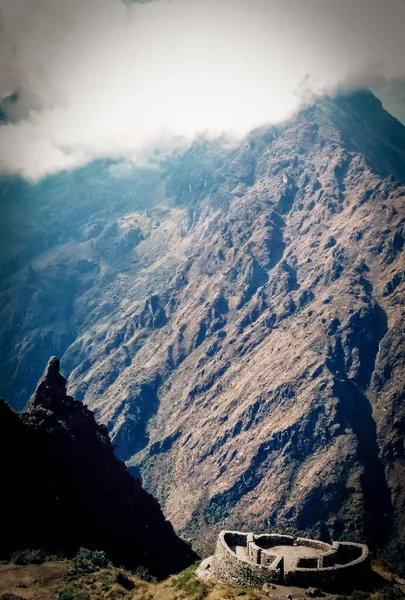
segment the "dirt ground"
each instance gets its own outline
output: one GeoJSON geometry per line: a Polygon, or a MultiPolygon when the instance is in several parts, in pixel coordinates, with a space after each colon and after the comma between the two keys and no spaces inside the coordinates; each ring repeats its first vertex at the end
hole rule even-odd
{"type": "Polygon", "coordinates": [[[27,600],[54,600],[58,589],[70,570],[70,565],[66,562],[53,562],[40,565],[31,564],[23,566],[17,565],[0,565],[0,599],[3,593],[13,593],[27,600]]]}

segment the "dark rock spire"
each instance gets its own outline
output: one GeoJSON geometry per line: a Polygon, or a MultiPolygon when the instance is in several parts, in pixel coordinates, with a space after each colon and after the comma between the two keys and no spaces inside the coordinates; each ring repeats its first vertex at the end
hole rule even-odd
{"type": "Polygon", "coordinates": [[[36,390],[29,400],[27,406],[27,410],[40,406],[46,409],[57,412],[63,404],[70,404],[74,400],[66,394],[66,379],[60,373],[60,360],[54,356],[50,358],[42,376],[38,383],[36,390]]]}

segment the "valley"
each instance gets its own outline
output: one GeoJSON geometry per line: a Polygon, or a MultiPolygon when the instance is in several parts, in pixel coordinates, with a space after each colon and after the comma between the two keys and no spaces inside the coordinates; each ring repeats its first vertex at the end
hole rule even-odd
{"type": "Polygon", "coordinates": [[[187,150],[153,155],[149,165],[140,169],[107,158],[73,171],[52,175],[36,184],[10,177],[1,182],[3,228],[1,249],[0,316],[2,320],[0,394],[16,408],[23,409],[50,356],[58,355],[72,396],[84,402],[107,427],[119,457],[158,500],[167,519],[204,557],[212,552],[219,529],[265,532],[276,529],[323,538],[365,540],[375,549],[398,543],[405,534],[405,349],[404,345],[405,259],[405,127],[388,114],[370,92],[360,91],[317,99],[283,124],[256,129],[239,143],[199,138],[187,150]]]}

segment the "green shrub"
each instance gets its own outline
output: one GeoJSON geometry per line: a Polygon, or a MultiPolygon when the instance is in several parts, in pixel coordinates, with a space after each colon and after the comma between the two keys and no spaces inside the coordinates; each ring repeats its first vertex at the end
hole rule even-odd
{"type": "Polygon", "coordinates": [[[74,597],[73,590],[69,588],[62,590],[59,591],[58,596],[58,600],[74,600],[74,597]]]}
{"type": "Polygon", "coordinates": [[[351,595],[350,598],[350,600],[368,600],[370,595],[366,592],[357,590],[354,590],[351,595]]]}
{"type": "Polygon", "coordinates": [[[10,562],[17,565],[40,564],[45,561],[47,556],[45,552],[41,550],[32,550],[27,549],[15,551],[11,556],[10,562]]]}
{"type": "Polygon", "coordinates": [[[396,540],[391,542],[384,550],[380,557],[381,558],[387,561],[388,564],[393,567],[393,569],[389,569],[394,571],[401,576],[405,577],[405,541],[396,540]]]}
{"type": "Polygon", "coordinates": [[[378,594],[379,600],[405,600],[405,595],[400,586],[398,585],[387,585],[380,590],[378,594]]]}
{"type": "Polygon", "coordinates": [[[65,588],[67,589],[60,590],[58,594],[57,600],[90,600],[90,596],[88,592],[85,590],[77,590],[77,591],[70,588],[65,588]]]}
{"type": "Polygon", "coordinates": [[[370,594],[366,592],[358,590],[354,590],[351,594],[350,596],[346,595],[338,595],[336,599],[337,600],[367,600],[370,598],[370,594]]]}
{"type": "Polygon", "coordinates": [[[105,552],[101,550],[91,550],[81,547],[76,555],[74,560],[80,561],[81,560],[88,560],[92,562],[96,566],[100,568],[105,568],[108,564],[108,559],[105,552]]]}
{"type": "Polygon", "coordinates": [[[27,554],[28,550],[18,550],[14,552],[13,552],[10,559],[10,562],[16,565],[24,565],[28,564],[27,554]]]}
{"type": "Polygon", "coordinates": [[[84,548],[80,548],[73,560],[74,565],[76,572],[83,573],[91,573],[101,568],[105,568],[108,564],[108,559],[105,552],[101,550],[91,550],[84,548]]]}
{"type": "Polygon", "coordinates": [[[138,566],[134,571],[132,571],[133,575],[145,581],[152,583],[156,583],[158,582],[157,578],[150,574],[149,569],[148,571],[147,567],[142,566],[138,566]]]}

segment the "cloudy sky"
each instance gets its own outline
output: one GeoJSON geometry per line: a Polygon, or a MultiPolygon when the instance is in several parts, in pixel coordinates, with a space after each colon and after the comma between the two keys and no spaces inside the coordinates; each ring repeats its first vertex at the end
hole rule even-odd
{"type": "Polygon", "coordinates": [[[197,132],[243,134],[256,125],[284,119],[295,110],[308,90],[318,92],[342,84],[371,86],[382,98],[384,106],[405,122],[405,0],[157,0],[150,2],[125,2],[119,0],[0,0],[0,97],[5,98],[18,91],[18,102],[2,101],[10,121],[0,127],[0,168],[34,178],[105,155],[137,157],[156,142],[174,135],[190,139],[197,132]]]}

